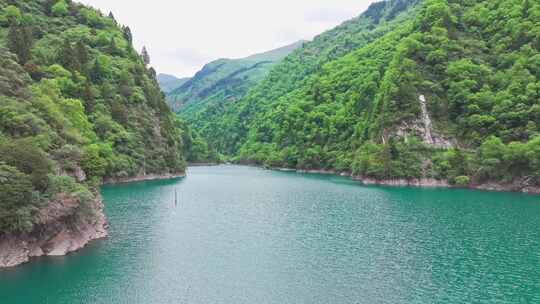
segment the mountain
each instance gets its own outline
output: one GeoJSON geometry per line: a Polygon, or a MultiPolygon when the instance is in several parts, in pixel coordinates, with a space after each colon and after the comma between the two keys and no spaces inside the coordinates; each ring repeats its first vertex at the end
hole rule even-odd
{"type": "Polygon", "coordinates": [[[209,103],[220,102],[230,100],[236,100],[242,97],[248,89],[265,77],[268,72],[273,66],[290,53],[303,45],[304,41],[300,41],[293,44],[263,53],[254,55],[240,59],[220,59],[207,64],[190,79],[183,84],[167,94],[167,100],[172,109],[176,111],[183,107],[187,107],[200,108],[209,103]]]}
{"type": "Polygon", "coordinates": [[[177,88],[181,86],[191,78],[178,78],[175,76],[161,73],[157,75],[157,80],[160,87],[165,94],[166,94],[177,88]]]}
{"type": "Polygon", "coordinates": [[[489,185],[507,185],[506,189],[527,191],[540,185],[540,53],[540,5],[537,1],[519,0],[476,1],[438,0],[391,0],[372,4],[366,12],[334,29],[320,35],[273,67],[269,74],[240,99],[181,115],[219,151],[233,156],[240,162],[303,169],[322,169],[351,173],[356,176],[380,181],[397,180],[407,183],[431,179],[462,186],[489,185]]]}
{"type": "Polygon", "coordinates": [[[91,239],[106,236],[105,223],[98,187],[104,182],[121,181],[133,178],[183,175],[185,170],[185,155],[182,139],[187,133],[166,104],[155,78],[155,71],[146,67],[140,55],[133,49],[131,32],[128,27],[119,27],[112,14],[106,17],[98,11],[72,1],[0,0],[0,249],[0,267],[16,265],[35,255],[62,254],[79,248],[91,239]]]}

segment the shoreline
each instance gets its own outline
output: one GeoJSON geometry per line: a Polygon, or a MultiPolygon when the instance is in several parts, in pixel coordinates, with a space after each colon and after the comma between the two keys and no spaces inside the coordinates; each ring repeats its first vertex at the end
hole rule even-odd
{"type": "MultiPolygon", "coordinates": [[[[50,256],[48,257],[63,256],[79,251],[95,240],[108,238],[108,225],[106,216],[104,212],[104,202],[99,192],[91,205],[94,216],[90,219],[81,217],[77,212],[80,203],[69,199],[60,198],[51,202],[40,211],[40,223],[35,226],[32,232],[27,233],[9,234],[0,235],[0,270],[12,268],[30,262],[37,257],[50,256]]],[[[153,174],[122,178],[110,178],[104,179],[101,185],[112,185],[143,181],[174,179],[185,177],[185,172],[175,174],[153,174]]]]}
{"type": "Polygon", "coordinates": [[[109,185],[122,184],[136,182],[146,181],[161,180],[181,178],[186,177],[186,172],[178,173],[172,174],[173,173],[161,174],[157,174],[139,175],[131,177],[116,177],[104,178],[101,185],[109,185]]]}
{"type": "Polygon", "coordinates": [[[92,202],[90,206],[94,214],[90,218],[82,216],[78,212],[80,203],[72,199],[60,197],[50,203],[39,212],[40,223],[35,225],[33,230],[28,233],[13,233],[2,235],[0,239],[0,270],[12,268],[32,261],[35,257],[52,256],[64,256],[82,249],[92,241],[106,238],[108,234],[108,224],[104,211],[103,199],[99,193],[92,202]]]}
{"type": "Polygon", "coordinates": [[[368,186],[372,185],[394,187],[406,187],[429,188],[441,188],[477,190],[495,192],[508,192],[521,193],[533,195],[540,195],[540,186],[535,186],[523,185],[518,182],[510,184],[502,184],[493,182],[489,182],[481,184],[471,184],[468,186],[463,187],[452,185],[446,180],[440,180],[432,178],[408,179],[386,179],[382,180],[368,177],[354,176],[348,172],[340,172],[335,170],[313,169],[272,168],[266,168],[262,166],[257,166],[269,170],[284,172],[294,172],[304,174],[314,174],[331,175],[347,177],[364,185],[368,186]]]}

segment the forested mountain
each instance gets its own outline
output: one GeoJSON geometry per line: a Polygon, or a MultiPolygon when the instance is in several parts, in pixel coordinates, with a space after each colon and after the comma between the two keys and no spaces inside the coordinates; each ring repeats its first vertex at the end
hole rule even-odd
{"type": "Polygon", "coordinates": [[[191,78],[178,78],[175,76],[161,73],[157,75],[157,79],[158,83],[162,90],[166,94],[179,87],[189,80],[191,78]]]}
{"type": "Polygon", "coordinates": [[[70,208],[75,208],[75,213],[68,216],[87,215],[97,195],[97,189],[104,179],[124,178],[152,174],[175,174],[185,172],[182,139],[187,134],[178,127],[183,125],[169,109],[155,79],[155,73],[132,47],[132,37],[129,28],[118,25],[112,15],[106,16],[93,9],[71,1],[61,0],[0,0],[0,233],[31,231],[36,223],[42,223],[70,208]],[[53,211],[43,212],[51,202],[60,203],[53,211]]]}
{"type": "Polygon", "coordinates": [[[229,101],[233,101],[242,98],[247,91],[254,85],[265,77],[273,66],[304,43],[300,41],[293,44],[289,45],[270,51],[240,59],[220,59],[207,64],[193,77],[167,94],[167,99],[173,110],[176,111],[183,107],[183,112],[191,112],[210,107],[214,104],[229,101]]]}
{"type": "Polygon", "coordinates": [[[236,156],[238,161],[282,167],[347,171],[360,176],[382,179],[396,179],[435,178],[462,185],[491,182],[516,183],[523,187],[540,184],[540,5],[539,1],[521,0],[458,1],[454,0],[391,0],[374,4],[361,16],[317,37],[287,57],[272,69],[268,76],[239,100],[229,103],[221,103],[183,117],[221,152],[236,156]]]}

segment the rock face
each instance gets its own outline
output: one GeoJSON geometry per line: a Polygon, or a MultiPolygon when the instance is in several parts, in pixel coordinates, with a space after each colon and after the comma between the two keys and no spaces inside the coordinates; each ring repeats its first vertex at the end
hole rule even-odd
{"type": "MultiPolygon", "coordinates": [[[[9,234],[0,234],[0,268],[13,267],[28,262],[32,257],[47,256],[62,256],[85,247],[90,241],[107,237],[107,223],[104,211],[104,207],[101,196],[97,195],[95,199],[87,204],[81,205],[78,199],[63,195],[59,195],[38,213],[38,222],[31,233],[9,234]]],[[[143,175],[133,177],[111,178],[104,180],[104,184],[124,183],[129,182],[183,177],[186,173],[177,174],[143,175]]],[[[86,177],[75,172],[81,179],[86,177]]]]}
{"type": "Polygon", "coordinates": [[[144,181],[158,180],[165,179],[172,179],[177,178],[184,177],[187,175],[186,174],[182,172],[183,173],[178,173],[172,174],[174,173],[164,174],[143,174],[133,177],[115,177],[105,178],[103,182],[103,184],[117,184],[133,182],[144,181]]]}
{"type": "Polygon", "coordinates": [[[361,182],[366,185],[375,185],[398,186],[404,186],[427,187],[452,187],[447,181],[430,178],[426,178],[412,179],[409,180],[405,179],[395,179],[379,180],[371,178],[363,177],[354,177],[352,178],[361,182]]]}
{"type": "MultiPolygon", "coordinates": [[[[353,179],[359,181],[365,185],[401,186],[426,187],[434,187],[453,188],[457,186],[452,185],[445,180],[439,180],[431,178],[408,179],[388,179],[382,180],[366,177],[355,176],[353,179]]],[[[531,194],[540,194],[540,187],[532,185],[527,181],[519,180],[509,184],[492,183],[490,182],[476,184],[472,184],[465,188],[489,191],[510,192],[519,192],[531,194]]]]}
{"type": "Polygon", "coordinates": [[[420,95],[418,99],[421,111],[421,118],[407,122],[403,122],[397,129],[395,134],[399,137],[405,137],[408,135],[416,135],[420,137],[423,143],[429,146],[440,149],[449,149],[458,145],[456,141],[445,137],[434,130],[431,118],[427,106],[427,101],[425,95],[420,95]]]}
{"type": "Polygon", "coordinates": [[[39,222],[31,233],[7,234],[0,235],[0,268],[13,267],[29,261],[31,257],[48,256],[60,256],[80,249],[93,240],[107,237],[107,225],[106,218],[103,212],[103,203],[99,196],[89,204],[85,215],[81,215],[80,204],[76,199],[60,196],[48,204],[46,208],[42,209],[39,214],[39,222]]]}

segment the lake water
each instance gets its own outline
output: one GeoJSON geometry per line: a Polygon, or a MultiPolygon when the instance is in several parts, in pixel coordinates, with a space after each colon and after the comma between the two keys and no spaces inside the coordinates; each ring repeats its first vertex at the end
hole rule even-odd
{"type": "Polygon", "coordinates": [[[364,187],[346,178],[267,171],[251,167],[221,166],[190,168],[186,179],[138,183],[105,187],[102,191],[110,224],[110,239],[95,242],[80,252],[64,257],[38,259],[20,267],[0,272],[0,303],[130,303],[339,303],[540,303],[540,197],[508,193],[494,193],[464,190],[364,187]],[[178,194],[179,205],[174,204],[175,190],[178,194]]]}

